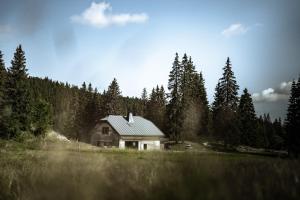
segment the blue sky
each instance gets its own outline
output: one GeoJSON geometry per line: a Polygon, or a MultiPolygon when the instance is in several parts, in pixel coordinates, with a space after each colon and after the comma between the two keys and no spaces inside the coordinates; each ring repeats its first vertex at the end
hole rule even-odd
{"type": "Polygon", "coordinates": [[[84,81],[90,82],[102,92],[116,76],[124,96],[140,96],[143,86],[149,90],[157,84],[167,86],[168,75],[176,52],[181,56],[186,53],[192,57],[197,69],[204,73],[209,100],[213,100],[214,88],[221,75],[227,56],[231,58],[234,71],[241,89],[246,87],[254,96],[257,113],[270,112],[273,117],[284,116],[290,83],[292,79],[297,77],[300,72],[300,14],[298,10],[300,3],[296,0],[243,0],[206,1],[196,0],[185,1],[169,0],[126,0],[94,1],[73,0],[67,1],[55,0],[51,1],[41,0],[0,0],[0,49],[4,54],[7,68],[17,44],[22,44],[25,51],[30,75],[41,77],[47,76],[52,79],[79,85],[84,81]]]}

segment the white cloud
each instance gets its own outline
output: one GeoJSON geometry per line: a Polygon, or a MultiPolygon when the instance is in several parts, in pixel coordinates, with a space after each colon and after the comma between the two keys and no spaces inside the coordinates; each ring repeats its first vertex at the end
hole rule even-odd
{"type": "Polygon", "coordinates": [[[245,34],[252,29],[261,27],[265,26],[261,23],[255,23],[254,25],[250,26],[246,26],[240,23],[234,23],[236,24],[232,24],[221,32],[222,35],[226,37],[230,37],[234,36],[241,35],[245,34]]]}
{"type": "Polygon", "coordinates": [[[232,24],[227,28],[222,31],[222,35],[226,36],[224,37],[229,37],[239,35],[245,34],[249,29],[249,27],[247,27],[239,23],[235,23],[237,24],[232,24]]]}
{"type": "Polygon", "coordinates": [[[270,88],[266,89],[259,93],[255,93],[252,95],[254,103],[255,102],[273,102],[277,101],[286,100],[289,98],[289,95],[291,87],[292,82],[282,82],[276,89],[270,88]]]}
{"type": "Polygon", "coordinates": [[[143,23],[147,21],[149,17],[146,13],[133,14],[127,13],[115,14],[111,14],[112,8],[109,3],[103,2],[98,3],[92,2],[91,6],[84,11],[79,15],[75,15],[71,16],[71,21],[77,23],[90,25],[98,28],[102,28],[107,27],[113,25],[125,25],[129,23],[143,23]]]}

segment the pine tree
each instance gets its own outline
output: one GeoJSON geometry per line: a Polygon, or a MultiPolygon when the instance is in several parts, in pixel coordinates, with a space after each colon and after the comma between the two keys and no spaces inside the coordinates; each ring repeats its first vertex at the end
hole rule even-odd
{"type": "Polygon", "coordinates": [[[182,126],[183,119],[181,109],[182,108],[181,101],[182,96],[180,92],[180,82],[182,77],[183,71],[182,65],[180,64],[179,59],[178,53],[176,53],[174,61],[172,66],[172,70],[170,71],[168,85],[168,89],[170,92],[170,98],[169,103],[167,106],[168,124],[169,134],[175,139],[177,143],[181,136],[182,126]]]}
{"type": "Polygon", "coordinates": [[[291,92],[289,100],[289,104],[287,113],[286,124],[286,129],[288,137],[288,151],[290,156],[293,156],[298,157],[300,154],[300,133],[299,135],[300,129],[300,76],[297,83],[297,85],[295,81],[292,82],[291,92]]]}
{"type": "Polygon", "coordinates": [[[194,91],[195,91],[194,85],[195,87],[195,81],[194,83],[196,73],[194,65],[190,56],[188,60],[188,58],[186,54],[185,53],[182,59],[183,74],[182,76],[180,86],[181,84],[181,90],[183,105],[184,103],[183,107],[188,106],[192,98],[193,92],[194,91]]]}
{"type": "Polygon", "coordinates": [[[122,114],[121,96],[121,92],[118,84],[116,79],[114,78],[110,85],[109,86],[107,91],[105,95],[105,111],[107,115],[111,114],[116,115],[124,114],[123,112],[122,114]]]}
{"type": "Polygon", "coordinates": [[[224,72],[223,71],[223,76],[220,80],[221,94],[223,96],[224,100],[223,105],[229,108],[230,110],[235,111],[237,110],[238,102],[239,100],[237,95],[238,95],[239,86],[237,85],[236,80],[236,79],[232,70],[230,59],[228,56],[225,67],[223,68],[224,72]]]}
{"type": "Polygon", "coordinates": [[[220,80],[216,85],[214,97],[214,101],[212,105],[212,116],[213,126],[214,132],[213,130],[214,136],[215,138],[219,139],[223,139],[222,134],[221,134],[223,130],[222,131],[223,124],[223,120],[222,116],[224,115],[224,111],[223,104],[224,100],[222,95],[221,93],[221,89],[220,80]]]}
{"type": "Polygon", "coordinates": [[[82,128],[83,132],[83,136],[82,134],[83,141],[88,142],[90,141],[90,136],[91,138],[90,132],[94,127],[96,124],[97,120],[101,119],[100,118],[99,111],[99,100],[97,92],[95,91],[94,90],[91,84],[92,83],[89,83],[86,96],[86,104],[84,112],[84,120],[83,118],[84,125],[82,128]]]}
{"type": "MultiPolygon", "coordinates": [[[[71,90],[69,94],[68,99],[69,105],[68,103],[69,110],[68,108],[67,116],[68,116],[64,122],[63,129],[57,130],[64,134],[69,138],[76,139],[78,139],[78,131],[77,131],[79,127],[77,123],[80,120],[79,111],[81,108],[81,106],[79,100],[79,90],[77,86],[75,87],[71,87],[71,90]]],[[[52,106],[55,107],[56,107],[55,103],[52,102],[52,106]]],[[[57,114],[53,113],[52,115],[54,116],[57,114]]]]}
{"type": "Polygon", "coordinates": [[[142,95],[141,94],[141,99],[146,101],[148,98],[148,96],[146,88],[143,88],[142,95]]]}
{"type": "Polygon", "coordinates": [[[257,120],[256,127],[257,125],[256,132],[257,138],[255,147],[265,148],[268,145],[266,144],[267,138],[266,140],[267,136],[266,131],[265,129],[263,116],[260,115],[258,119],[257,120]]]}
{"type": "Polygon", "coordinates": [[[276,118],[273,123],[274,134],[272,142],[272,148],[274,149],[281,150],[286,149],[285,141],[286,137],[282,126],[281,118],[276,118]]]}
{"type": "Polygon", "coordinates": [[[35,136],[44,135],[48,128],[50,128],[50,127],[52,123],[50,107],[50,104],[45,101],[46,100],[38,99],[36,103],[34,104],[32,112],[32,131],[35,136]]]}
{"type": "Polygon", "coordinates": [[[245,88],[241,97],[240,102],[238,109],[238,115],[240,123],[241,140],[241,144],[246,145],[252,146],[256,146],[257,141],[256,130],[257,129],[256,124],[256,118],[255,111],[251,96],[248,92],[247,88],[245,88]]]}
{"type": "Polygon", "coordinates": [[[158,95],[155,89],[156,88],[153,88],[150,94],[148,104],[147,102],[146,111],[146,115],[145,117],[151,121],[153,121],[157,126],[156,120],[157,104],[157,97],[158,95]]]}
{"type": "Polygon", "coordinates": [[[231,67],[231,63],[229,58],[227,58],[226,64],[223,70],[224,70],[223,75],[220,79],[216,88],[215,100],[213,104],[213,115],[215,134],[219,136],[220,138],[224,140],[224,146],[231,145],[235,145],[239,143],[239,136],[237,114],[238,100],[238,91],[239,87],[236,82],[234,74],[231,67]]]}
{"type": "Polygon", "coordinates": [[[3,102],[4,91],[6,79],[7,73],[4,62],[3,57],[3,55],[1,51],[0,52],[0,105],[2,101],[3,102]]]}
{"type": "Polygon", "coordinates": [[[3,117],[4,111],[4,101],[5,89],[5,85],[7,77],[7,73],[4,62],[3,57],[3,55],[1,51],[0,52],[0,138],[6,136],[6,134],[4,130],[4,121],[3,117]]]}
{"type": "Polygon", "coordinates": [[[155,89],[153,87],[151,94],[150,93],[150,98],[148,102],[147,107],[146,118],[153,122],[154,124],[162,130],[164,131],[165,127],[165,123],[166,107],[166,103],[165,92],[163,86],[160,87],[160,89],[158,85],[157,86],[155,89]]]}
{"type": "Polygon", "coordinates": [[[208,135],[208,128],[209,108],[205,86],[205,81],[203,77],[202,72],[198,73],[195,73],[194,76],[192,86],[193,86],[192,95],[193,101],[194,101],[197,108],[198,108],[199,116],[200,127],[199,132],[198,134],[203,136],[204,135],[208,135]]]}
{"type": "Polygon", "coordinates": [[[187,59],[187,55],[185,54],[182,60],[183,72],[183,76],[181,80],[181,86],[182,102],[181,100],[182,108],[182,114],[183,120],[182,131],[184,134],[183,138],[193,140],[197,138],[200,133],[206,132],[207,120],[207,108],[206,103],[203,97],[206,96],[203,77],[202,77],[195,71],[195,67],[191,58],[187,59]]]}
{"type": "Polygon", "coordinates": [[[31,104],[27,79],[28,77],[26,65],[25,53],[22,49],[21,45],[19,45],[16,50],[13,60],[11,62],[11,66],[8,70],[8,79],[6,88],[7,88],[5,103],[7,105],[6,112],[7,119],[5,123],[6,129],[8,132],[9,136],[14,136],[30,129],[30,125],[31,121],[30,122],[31,110],[31,104]]]}
{"type": "Polygon", "coordinates": [[[208,107],[208,103],[206,90],[205,87],[205,81],[203,77],[202,72],[200,72],[199,75],[199,81],[198,86],[199,96],[201,100],[202,103],[208,107]]]}
{"type": "Polygon", "coordinates": [[[146,88],[143,88],[142,95],[141,94],[142,106],[142,111],[141,116],[145,116],[146,112],[146,108],[148,100],[148,96],[146,88]]]}
{"type": "Polygon", "coordinates": [[[86,108],[88,100],[88,93],[87,89],[86,84],[84,81],[79,91],[78,92],[78,107],[76,113],[74,128],[74,133],[70,134],[73,135],[75,135],[75,139],[78,140],[82,140],[82,135],[83,137],[85,130],[86,132],[86,126],[87,117],[86,108]]]}
{"type": "Polygon", "coordinates": [[[273,124],[269,113],[265,114],[264,113],[263,120],[264,125],[265,139],[265,148],[273,149],[271,148],[273,148],[274,132],[273,124]]]}

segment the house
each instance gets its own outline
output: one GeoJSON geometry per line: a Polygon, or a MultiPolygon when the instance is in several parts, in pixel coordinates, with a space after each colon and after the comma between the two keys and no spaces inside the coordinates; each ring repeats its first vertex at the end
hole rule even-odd
{"type": "Polygon", "coordinates": [[[95,127],[92,131],[91,136],[91,142],[93,145],[105,147],[119,147],[120,149],[131,148],[141,150],[153,150],[161,148],[161,141],[165,136],[160,129],[155,126],[152,122],[142,117],[138,116],[133,116],[131,112],[128,117],[124,117],[119,115],[110,115],[102,119],[95,127]]]}

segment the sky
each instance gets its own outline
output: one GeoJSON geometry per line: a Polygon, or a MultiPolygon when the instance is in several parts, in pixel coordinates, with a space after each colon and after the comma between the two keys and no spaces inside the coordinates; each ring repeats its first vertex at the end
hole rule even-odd
{"type": "Polygon", "coordinates": [[[270,113],[272,117],[285,117],[291,81],[298,78],[300,71],[300,21],[300,0],[183,0],[109,0],[105,1],[71,0],[0,0],[0,49],[4,55],[6,67],[10,67],[10,62],[17,45],[21,43],[26,55],[28,71],[31,76],[46,77],[80,86],[84,81],[90,83],[100,91],[106,89],[114,77],[118,79],[123,96],[140,96],[143,88],[147,88],[148,92],[157,85],[163,85],[167,88],[168,77],[176,51],[182,57],[185,52],[192,57],[197,70],[203,73],[209,101],[213,101],[215,87],[220,77],[227,57],[231,58],[233,70],[240,88],[239,95],[245,87],[251,92],[257,114],[270,113]]]}

